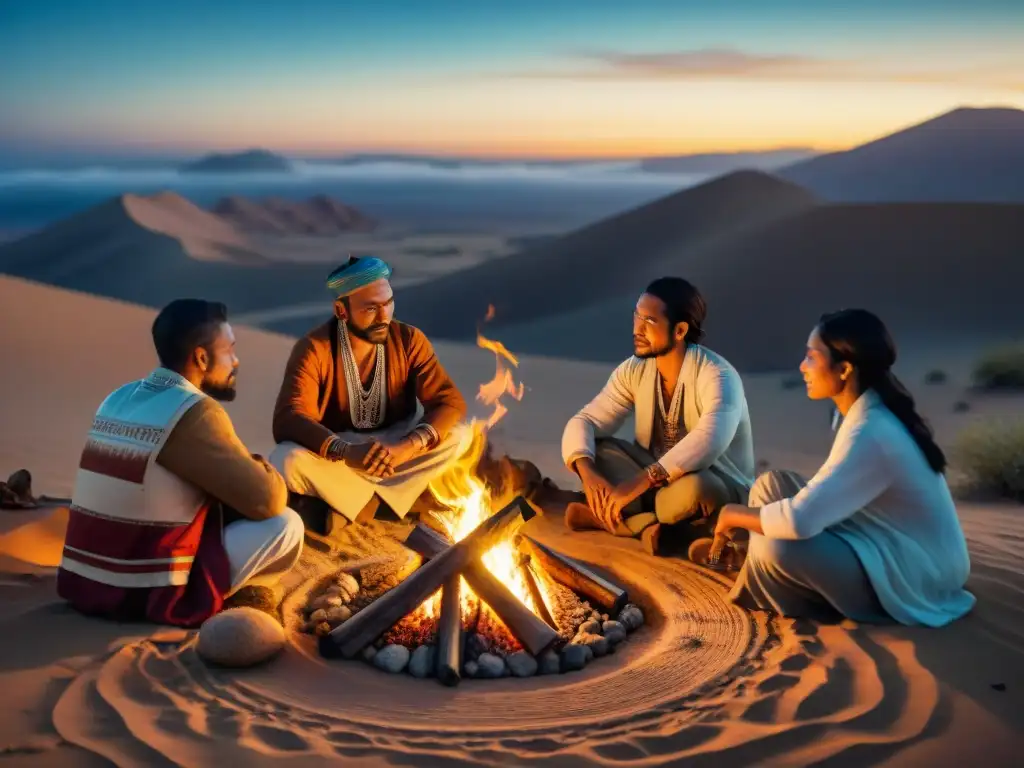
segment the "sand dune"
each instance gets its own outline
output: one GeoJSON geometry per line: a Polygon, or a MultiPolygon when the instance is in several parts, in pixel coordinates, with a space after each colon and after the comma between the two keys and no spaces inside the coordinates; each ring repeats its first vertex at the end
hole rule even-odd
{"type": "MultiPolygon", "coordinates": [[[[528,252],[399,292],[396,305],[403,318],[445,338],[470,339],[487,302],[498,309],[494,324],[512,346],[524,352],[613,362],[630,354],[630,312],[644,284],[665,273],[683,276],[695,283],[708,299],[707,342],[743,370],[787,369],[820,312],[852,305],[875,310],[905,338],[1024,333],[1024,315],[1019,310],[1019,287],[1024,281],[1024,205],[949,204],[815,205],[795,192],[773,217],[763,216],[746,225],[730,191],[758,177],[728,177],[660,202],[661,210],[647,207],[528,252]],[[722,192],[724,220],[715,221],[695,205],[714,192],[722,192]],[[678,227],[687,215],[703,225],[678,227]],[[642,235],[630,226],[633,215],[641,222],[642,235]]],[[[763,193],[777,199],[769,181],[757,179],[763,193]]]]}
{"type": "MultiPolygon", "coordinates": [[[[8,715],[0,721],[0,752],[11,765],[203,765],[342,762],[346,765],[610,765],[907,766],[1016,765],[1022,744],[1020,713],[1024,704],[1024,520],[1020,507],[961,507],[973,562],[970,587],[980,599],[972,615],[941,630],[815,624],[746,614],[723,600],[728,582],[678,561],[646,557],[636,543],[597,534],[567,536],[555,508],[531,523],[533,533],[556,547],[610,568],[645,608],[649,622],[617,654],[573,675],[465,683],[456,689],[319,657],[307,636],[294,634],[285,653],[263,668],[239,672],[208,668],[198,660],[188,633],[88,620],[55,600],[52,569],[63,521],[58,512],[0,512],[0,684],[7,693],[8,715]]],[[[69,493],[85,431],[100,399],[113,387],[153,365],[148,336],[152,310],[0,277],[0,326],[7,365],[0,379],[0,473],[26,465],[35,475],[37,493],[69,493]],[[39,308],[56,306],[91,321],[68,333],[67,322],[39,308]]],[[[518,371],[530,388],[500,426],[499,443],[518,456],[534,459],[561,482],[556,437],[583,392],[601,385],[607,367],[524,356],[518,371]]],[[[760,459],[808,473],[821,459],[829,441],[824,410],[798,392],[781,389],[776,375],[747,376],[760,459]]],[[[239,327],[242,372],[239,399],[227,405],[244,440],[257,452],[270,448],[270,413],[290,339],[239,327]]],[[[1020,399],[974,396],[972,414],[953,414],[949,405],[963,396],[968,349],[949,367],[953,350],[939,351],[951,382],[925,390],[916,382],[934,358],[911,356],[904,373],[944,442],[978,412],[993,416],[1019,408],[1020,399]]],[[[467,392],[493,373],[493,358],[476,348],[438,343],[440,357],[467,392]]],[[[288,582],[287,622],[291,626],[323,556],[310,552],[288,582]]]]}
{"type": "Polygon", "coordinates": [[[808,159],[777,171],[780,176],[810,189],[826,200],[852,202],[923,202],[927,201],[1024,203],[1024,110],[1009,108],[959,108],[851,149],[808,159]]]}
{"type": "Polygon", "coordinates": [[[226,301],[232,309],[241,310],[314,300],[323,296],[323,280],[328,269],[322,265],[275,262],[232,225],[172,192],[146,197],[128,194],[115,198],[28,237],[0,246],[0,271],[41,282],[158,307],[180,296],[195,296],[226,301]]]}
{"type": "Polygon", "coordinates": [[[473,337],[477,319],[484,316],[488,304],[496,305],[496,324],[500,326],[561,314],[633,290],[656,265],[673,258],[683,258],[691,251],[724,238],[736,237],[770,221],[806,210],[815,204],[813,197],[799,188],[759,172],[742,170],[599,222],[526,251],[436,280],[422,290],[415,289],[399,292],[397,299],[402,316],[440,336],[459,339],[473,337]]]}
{"type": "Polygon", "coordinates": [[[334,235],[345,232],[370,232],[376,228],[377,222],[356,209],[324,195],[316,195],[305,201],[297,201],[274,198],[259,201],[237,196],[222,198],[213,206],[212,211],[216,216],[229,222],[242,231],[276,235],[310,235],[321,236],[334,235]]]}

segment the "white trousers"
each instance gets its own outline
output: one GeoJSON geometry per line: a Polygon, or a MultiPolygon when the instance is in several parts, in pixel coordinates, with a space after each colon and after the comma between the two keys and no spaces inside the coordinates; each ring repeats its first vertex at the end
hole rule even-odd
{"type": "MultiPolygon", "coordinates": [[[[472,438],[472,430],[461,425],[430,451],[420,455],[398,468],[391,477],[377,478],[355,471],[342,462],[328,460],[294,443],[288,442],[278,444],[267,459],[281,473],[289,490],[298,494],[318,497],[350,521],[354,520],[375,494],[389,506],[399,518],[403,518],[433,479],[441,475],[468,448],[472,438]]],[[[400,424],[390,430],[376,433],[343,433],[340,437],[351,442],[362,442],[381,437],[392,439],[406,435],[410,425],[400,424]]]]}
{"type": "Polygon", "coordinates": [[[298,562],[302,550],[304,534],[304,525],[300,516],[290,508],[286,508],[281,514],[264,520],[237,520],[225,526],[223,539],[230,566],[232,593],[244,585],[271,586],[298,562]]]}

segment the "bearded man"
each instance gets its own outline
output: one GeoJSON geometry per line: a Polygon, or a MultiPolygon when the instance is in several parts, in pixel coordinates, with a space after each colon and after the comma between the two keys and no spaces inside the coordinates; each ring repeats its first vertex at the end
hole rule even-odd
{"type": "Polygon", "coordinates": [[[640,536],[648,553],[661,554],[666,543],[684,545],[713,533],[720,508],[728,503],[743,503],[754,480],[754,456],[748,408],[740,376],[724,358],[701,345],[707,304],[695,286],[678,277],[663,277],[650,284],[636,303],[633,321],[634,356],[618,366],[599,395],[569,421],[563,433],[562,452],[566,465],[580,476],[587,502],[568,505],[565,523],[574,530],[602,529],[622,536],[640,536]],[[629,442],[614,436],[630,414],[635,420],[635,442],[629,442]]]}
{"type": "Polygon", "coordinates": [[[196,299],[181,299],[168,304],[157,316],[151,330],[160,365],[145,377],[116,389],[99,407],[82,454],[74,488],[62,559],[57,578],[58,593],[81,612],[124,620],[142,620],[187,627],[196,626],[227,604],[257,607],[277,616],[277,603],[272,585],[298,561],[303,545],[302,519],[286,505],[287,493],[283,479],[265,460],[244,448],[221,402],[234,400],[239,363],[225,305],[196,299]]]}
{"type": "MultiPolygon", "coordinates": [[[[437,357],[429,340],[419,329],[394,320],[394,298],[390,283],[391,267],[376,257],[352,258],[329,275],[326,286],[334,294],[334,317],[298,339],[288,361],[273,415],[273,435],[278,444],[270,457],[294,495],[320,498],[331,510],[351,522],[370,520],[383,504],[401,519],[415,507],[418,512],[430,507],[429,482],[445,471],[466,446],[470,431],[459,426],[467,411],[466,402],[437,357]]],[[[329,533],[333,517],[324,525],[329,533]]]]}

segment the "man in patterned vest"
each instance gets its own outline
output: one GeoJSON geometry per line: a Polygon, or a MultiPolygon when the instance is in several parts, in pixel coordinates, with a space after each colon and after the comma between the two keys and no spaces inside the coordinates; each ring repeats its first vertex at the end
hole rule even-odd
{"type": "Polygon", "coordinates": [[[196,626],[228,604],[250,604],[277,613],[271,585],[297,562],[303,542],[303,522],[286,504],[287,492],[283,479],[263,458],[250,454],[235,433],[231,420],[218,401],[234,400],[238,366],[234,336],[223,304],[183,298],[168,305],[158,315],[151,329],[160,366],[144,378],[116,389],[99,407],[80,460],[57,585],[59,594],[83,613],[127,620],[138,619],[186,627],[196,626]]]}

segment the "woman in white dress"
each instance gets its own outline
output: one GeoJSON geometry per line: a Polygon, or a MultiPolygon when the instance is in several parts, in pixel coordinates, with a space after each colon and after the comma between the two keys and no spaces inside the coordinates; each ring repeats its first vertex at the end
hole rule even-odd
{"type": "Polygon", "coordinates": [[[881,320],[866,310],[850,309],[823,316],[809,337],[805,358],[800,366],[810,399],[832,399],[842,419],[828,460],[808,483],[792,472],[774,471],[761,476],[751,490],[747,505],[727,505],[721,511],[714,538],[701,540],[691,547],[691,560],[719,567],[742,567],[730,596],[737,604],[790,616],[820,617],[836,613],[860,621],[941,626],[968,613],[976,598],[963,588],[971,568],[965,540],[945,477],[946,459],[907,391],[890,370],[897,357],[894,342],[881,320]],[[741,542],[749,531],[745,560],[741,542]]]}

